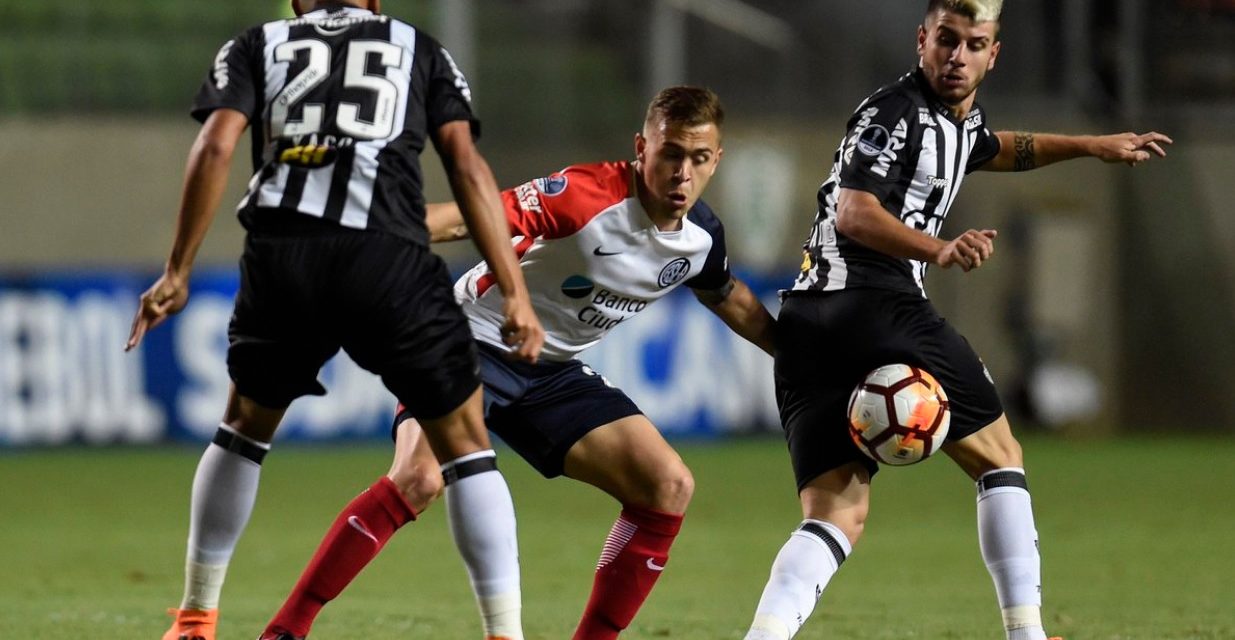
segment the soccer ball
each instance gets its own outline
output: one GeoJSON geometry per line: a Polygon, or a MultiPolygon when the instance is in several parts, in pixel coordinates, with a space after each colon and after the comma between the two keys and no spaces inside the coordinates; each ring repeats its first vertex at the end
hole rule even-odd
{"type": "Polygon", "coordinates": [[[867,456],[880,463],[899,466],[919,462],[934,453],[944,442],[950,426],[950,409],[946,394],[935,378],[923,369],[903,364],[893,364],[880,367],[869,373],[851,394],[848,406],[849,432],[855,443],[867,456]]]}

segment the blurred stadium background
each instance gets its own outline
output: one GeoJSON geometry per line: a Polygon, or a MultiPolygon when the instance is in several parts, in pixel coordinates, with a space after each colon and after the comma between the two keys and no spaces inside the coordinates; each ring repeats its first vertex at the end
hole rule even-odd
{"type": "MultiPolygon", "coordinates": [[[[1176,137],[1170,159],[1131,170],[1087,160],[1020,176],[984,175],[970,179],[948,226],[999,228],[999,257],[978,274],[933,273],[932,298],[982,352],[1018,419],[1087,435],[1146,429],[1235,430],[1235,342],[1225,335],[1235,321],[1235,181],[1229,180],[1235,161],[1235,4],[1227,0],[1047,0],[1007,3],[999,65],[980,92],[996,128],[1081,132],[1158,129],[1176,137]]],[[[202,279],[191,310],[135,357],[117,353],[136,297],[163,260],[171,233],[185,153],[196,131],[185,110],[220,44],[246,25],[286,13],[280,0],[233,3],[138,0],[85,3],[0,1],[0,219],[0,445],[138,441],[198,437],[212,432],[224,384],[222,335],[243,231],[225,208],[198,260],[202,279]]],[[[919,3],[770,0],[438,0],[389,0],[385,9],[438,33],[470,76],[485,129],[481,144],[504,187],[576,162],[629,157],[643,107],[656,88],[681,81],[711,86],[730,110],[721,172],[707,195],[729,226],[734,264],[771,295],[789,281],[844,121],[863,96],[911,67],[919,3]]],[[[679,298],[633,323],[590,360],[629,389],[669,431],[707,432],[775,428],[765,359],[726,337],[699,306],[679,298]],[[704,374],[718,369],[733,372],[720,381],[704,374]]],[[[386,411],[382,394],[345,363],[327,373],[338,398],[302,409],[290,434],[332,437],[369,433],[386,411]]],[[[236,202],[249,170],[246,155],[238,155],[227,203],[236,202]]],[[[450,197],[431,156],[429,198],[450,197]]],[[[442,248],[460,269],[472,259],[465,246],[442,248]]]]}
{"type": "MultiPolygon", "coordinates": [[[[944,233],[975,226],[1000,229],[997,258],[977,273],[933,271],[928,288],[937,305],[985,356],[1017,426],[1051,452],[1147,434],[1202,434],[1228,452],[1235,427],[1235,217],[1235,1],[1230,0],[1008,0],[1005,8],[999,64],[979,93],[994,127],[1071,133],[1158,130],[1175,137],[1169,158],[1132,169],[1085,160],[1028,174],[972,176],[944,233]]],[[[99,2],[0,0],[0,400],[0,471],[21,490],[33,488],[18,462],[89,466],[130,449],[86,450],[80,446],[192,442],[173,493],[184,497],[198,445],[214,431],[226,391],[225,334],[243,232],[230,213],[248,176],[247,152],[238,152],[229,192],[199,259],[190,307],[133,355],[120,352],[139,293],[158,273],[171,237],[185,154],[197,131],[186,109],[220,45],[245,26],[288,13],[283,1],[110,0],[99,2]]],[[[384,0],[384,10],[438,35],[469,76],[484,129],[481,145],[504,188],[577,162],[627,158],[647,100],[660,87],[684,81],[716,89],[729,111],[721,170],[706,196],[728,225],[732,263],[776,309],[775,290],[788,284],[845,120],[861,99],[914,65],[913,40],[924,2],[818,0],[384,0]]],[[[676,436],[723,441],[736,435],[765,434],[769,448],[779,448],[768,358],[735,339],[687,294],[654,306],[584,358],[629,392],[664,430],[676,436]]],[[[378,466],[392,401],[379,384],[341,357],[322,374],[331,395],[299,402],[279,439],[373,442],[378,466]]],[[[0,528],[41,530],[6,484],[0,528]]],[[[795,515],[784,458],[774,457],[783,473],[767,480],[787,527],[795,515]]],[[[776,526],[760,552],[748,608],[783,532],[776,526]]],[[[435,158],[425,155],[430,200],[450,198],[435,158]]],[[[176,562],[163,555],[159,594],[174,591],[176,562]]],[[[475,259],[466,246],[440,248],[458,271],[475,259]]],[[[1235,638],[1229,614],[1223,631],[1163,637],[1235,638]]],[[[313,521],[321,524],[347,496],[350,486],[313,521]]],[[[178,545],[183,522],[169,533],[178,545]]]]}

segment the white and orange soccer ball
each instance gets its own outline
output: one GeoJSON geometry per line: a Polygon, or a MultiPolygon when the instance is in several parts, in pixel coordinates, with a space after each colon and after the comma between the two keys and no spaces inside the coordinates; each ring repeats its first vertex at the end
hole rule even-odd
{"type": "Polygon", "coordinates": [[[852,393],[848,405],[849,431],[855,443],[864,453],[877,462],[890,465],[906,465],[920,462],[938,450],[945,440],[950,424],[950,409],[946,394],[935,378],[923,369],[903,364],[890,364],[878,368],[868,374],[852,393]]]}

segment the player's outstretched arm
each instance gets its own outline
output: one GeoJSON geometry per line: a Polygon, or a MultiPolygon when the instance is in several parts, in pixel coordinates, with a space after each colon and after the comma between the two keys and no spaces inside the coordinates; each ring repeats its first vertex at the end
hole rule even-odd
{"type": "Polygon", "coordinates": [[[544,340],[544,331],[533,310],[522,272],[511,247],[509,229],[493,174],[488,164],[475,147],[469,123],[465,121],[453,121],[439,127],[435,133],[434,141],[448,176],[457,204],[470,235],[495,277],[505,302],[505,322],[502,328],[504,341],[513,348],[513,354],[532,363],[537,359],[544,340]]]}
{"type": "Polygon", "coordinates": [[[1095,157],[1109,163],[1120,162],[1135,166],[1156,156],[1165,157],[1164,145],[1173,144],[1173,140],[1164,134],[1153,132],[1139,134],[1130,132],[1097,136],[1077,136],[1024,132],[1001,131],[996,133],[1001,145],[1000,153],[980,169],[991,171],[1027,171],[1065,160],[1087,157],[1095,157]]]}
{"type": "Polygon", "coordinates": [[[736,333],[769,354],[773,355],[773,332],[775,320],[751,289],[743,281],[732,277],[727,285],[718,290],[693,290],[697,298],[736,333]]]}
{"type": "Polygon", "coordinates": [[[426,222],[431,242],[451,242],[469,238],[469,232],[461,211],[455,201],[445,203],[430,203],[426,205],[426,222]]]}
{"type": "Polygon", "coordinates": [[[156,327],[185,306],[189,297],[188,280],[197,253],[206,235],[222,197],[236,144],[248,125],[248,116],[236,110],[221,108],[212,112],[202,127],[188,157],[179,213],[172,248],[162,276],[141,296],[125,349],[129,351],[138,345],[147,331],[156,327]]]}

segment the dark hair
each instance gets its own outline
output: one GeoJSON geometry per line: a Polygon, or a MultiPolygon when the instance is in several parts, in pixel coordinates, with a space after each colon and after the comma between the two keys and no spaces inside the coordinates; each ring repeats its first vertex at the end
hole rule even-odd
{"type": "Polygon", "coordinates": [[[1003,0],[929,0],[926,13],[928,16],[940,10],[956,13],[977,21],[998,21],[1002,8],[1003,0]]]}
{"type": "Polygon", "coordinates": [[[706,88],[687,86],[676,86],[661,90],[648,106],[645,122],[650,123],[659,120],[669,123],[691,127],[713,124],[719,129],[723,125],[724,112],[717,94],[706,88]]]}

